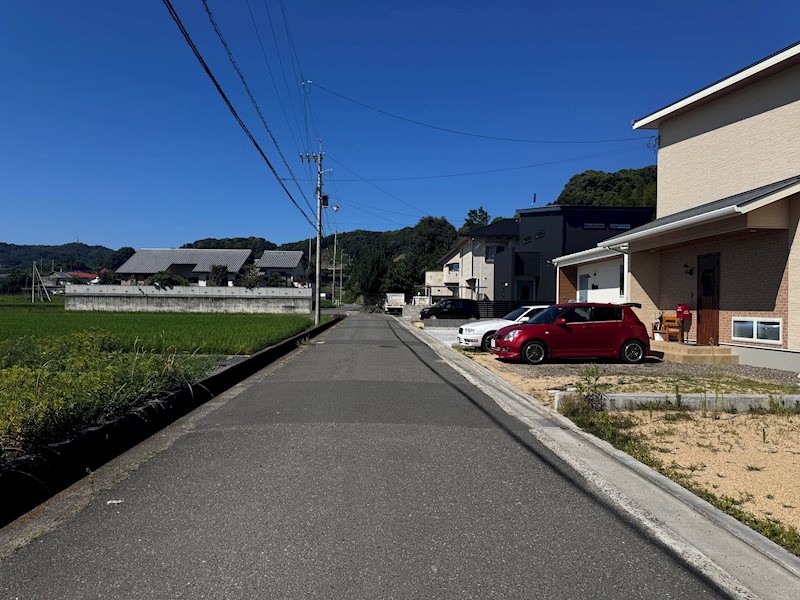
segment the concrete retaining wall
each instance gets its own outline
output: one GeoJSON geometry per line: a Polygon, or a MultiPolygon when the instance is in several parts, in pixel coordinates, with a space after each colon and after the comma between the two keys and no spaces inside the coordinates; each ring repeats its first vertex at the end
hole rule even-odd
{"type": "Polygon", "coordinates": [[[153,286],[79,285],[67,285],[65,292],[65,309],[69,311],[157,312],[247,313],[286,313],[309,314],[313,309],[313,288],[260,288],[250,289],[238,287],[202,287],[198,286],[163,288],[153,286]]]}
{"type": "MultiPolygon", "coordinates": [[[[759,409],[768,410],[773,409],[778,405],[786,409],[796,409],[800,404],[800,395],[780,395],[770,396],[766,395],[722,394],[717,397],[714,393],[706,394],[681,394],[680,403],[674,394],[630,393],[621,393],[605,395],[605,405],[607,410],[636,410],[648,405],[655,407],[674,408],[679,406],[691,410],[699,410],[727,412],[746,412],[759,409]]],[[[558,411],[559,405],[564,398],[575,394],[575,392],[563,392],[559,391],[554,394],[554,407],[558,411]]]]}

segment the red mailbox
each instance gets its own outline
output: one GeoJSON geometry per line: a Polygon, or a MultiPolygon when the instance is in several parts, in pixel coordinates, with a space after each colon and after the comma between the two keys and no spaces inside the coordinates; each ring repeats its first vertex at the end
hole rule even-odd
{"type": "Polygon", "coordinates": [[[688,304],[678,304],[676,308],[676,318],[681,319],[689,319],[691,316],[690,308],[688,304]]]}

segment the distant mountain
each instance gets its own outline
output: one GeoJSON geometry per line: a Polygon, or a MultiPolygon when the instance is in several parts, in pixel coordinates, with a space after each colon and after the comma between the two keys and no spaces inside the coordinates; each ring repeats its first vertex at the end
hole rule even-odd
{"type": "Polygon", "coordinates": [[[207,238],[198,240],[183,245],[182,248],[215,249],[250,249],[256,257],[260,257],[265,250],[276,250],[278,246],[274,243],[264,238],[252,237],[218,238],[207,238]]]}
{"type": "Polygon", "coordinates": [[[0,269],[7,270],[30,267],[33,261],[37,261],[45,271],[54,266],[56,270],[74,270],[95,271],[103,267],[109,267],[113,266],[116,251],[106,247],[98,245],[91,246],[83,243],[71,243],[60,245],[20,245],[0,243],[0,269]]]}
{"type": "Polygon", "coordinates": [[[554,204],[567,205],[620,206],[656,206],[656,166],[652,165],[638,169],[625,169],[610,173],[602,171],[591,170],[575,175],[569,180],[556,200],[554,204]]]}

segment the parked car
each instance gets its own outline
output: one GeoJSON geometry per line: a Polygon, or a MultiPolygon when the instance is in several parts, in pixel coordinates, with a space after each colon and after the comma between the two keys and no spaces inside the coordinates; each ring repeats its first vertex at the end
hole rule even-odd
{"type": "Polygon", "coordinates": [[[530,364],[539,364],[550,358],[581,358],[600,357],[617,358],[627,363],[640,363],[650,351],[649,338],[646,328],[629,306],[610,304],[588,303],[554,305],[539,313],[527,324],[516,324],[500,329],[492,340],[491,351],[500,358],[512,360],[522,360],[530,364]]]}
{"type": "Polygon", "coordinates": [[[541,306],[524,306],[516,309],[506,315],[501,319],[486,320],[467,323],[458,329],[458,342],[462,347],[480,348],[489,352],[492,338],[499,329],[517,323],[525,323],[549,306],[545,305],[541,306]]]}
{"type": "Polygon", "coordinates": [[[479,319],[479,313],[476,301],[467,299],[454,298],[442,300],[429,307],[423,308],[420,312],[421,319],[435,319],[439,318],[460,319],[479,319]]]}

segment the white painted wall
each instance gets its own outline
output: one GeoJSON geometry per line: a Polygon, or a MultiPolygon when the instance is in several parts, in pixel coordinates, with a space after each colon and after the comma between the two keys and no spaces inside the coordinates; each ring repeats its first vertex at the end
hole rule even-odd
{"type": "Polygon", "coordinates": [[[588,302],[618,303],[627,302],[627,293],[620,295],[619,290],[619,270],[623,262],[623,257],[608,259],[610,260],[594,262],[579,266],[577,272],[579,283],[582,276],[589,275],[588,302]],[[592,288],[597,285],[597,289],[592,288]]]}

